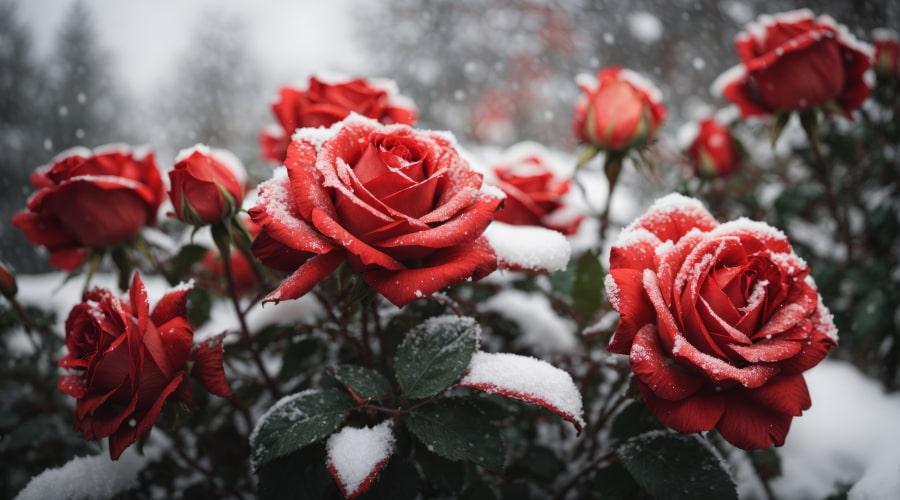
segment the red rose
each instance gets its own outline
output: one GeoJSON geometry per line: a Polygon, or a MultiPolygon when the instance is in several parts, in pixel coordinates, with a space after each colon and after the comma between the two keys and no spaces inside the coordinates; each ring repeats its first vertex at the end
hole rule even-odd
{"type": "Polygon", "coordinates": [[[402,124],[413,125],[418,118],[416,108],[411,101],[398,94],[394,83],[390,80],[372,79],[344,79],[328,80],[323,78],[311,77],[307,87],[282,87],[277,101],[272,104],[272,109],[281,127],[263,131],[260,138],[263,157],[279,162],[284,162],[292,135],[297,128],[312,127],[328,127],[355,113],[371,118],[386,124],[402,124]]]}
{"type": "Polygon", "coordinates": [[[495,215],[495,220],[509,224],[542,226],[568,235],[575,234],[584,216],[567,209],[562,198],[568,191],[572,183],[571,179],[559,179],[549,167],[549,161],[539,148],[519,149],[523,154],[514,152],[493,167],[495,178],[491,181],[507,195],[503,206],[495,215]]]}
{"type": "Polygon", "coordinates": [[[241,206],[244,191],[243,178],[239,179],[243,170],[243,166],[238,159],[228,151],[220,150],[211,150],[202,144],[181,152],[173,169],[169,174],[171,188],[169,195],[178,218],[183,221],[195,225],[203,225],[217,222],[234,214],[241,206]]]}
{"type": "Polygon", "coordinates": [[[190,287],[181,287],[163,296],[151,314],[145,288],[137,273],[130,288],[130,304],[122,301],[107,290],[97,288],[85,292],[82,303],[73,308],[65,324],[68,354],[60,360],[59,366],[71,370],[58,380],[58,388],[77,399],[74,411],[74,429],[82,433],[87,441],[109,437],[110,456],[115,461],[124,450],[153,426],[165,402],[192,403],[191,384],[186,372],[188,361],[193,363],[191,373],[208,392],[224,397],[232,396],[223,372],[221,336],[191,347],[193,332],[187,321],[185,306],[190,287]]]}
{"type": "Polygon", "coordinates": [[[3,262],[0,262],[0,294],[1,294],[11,300],[17,293],[18,289],[15,273],[12,268],[3,262]]]}
{"type": "Polygon", "coordinates": [[[276,301],[300,297],[345,261],[372,287],[399,307],[467,279],[479,279],[497,268],[496,256],[482,235],[502,200],[502,195],[481,191],[482,176],[470,169],[455,148],[454,142],[441,133],[418,131],[404,125],[385,126],[366,118],[352,117],[327,130],[309,129],[296,133],[288,151],[285,170],[278,170],[274,178],[260,186],[260,201],[249,213],[263,231],[253,242],[254,253],[265,265],[294,273],[265,300],[276,301]]]}
{"type": "Polygon", "coordinates": [[[668,113],[661,102],[661,95],[658,90],[632,71],[618,67],[608,67],[598,72],[596,79],[583,75],[579,77],[579,85],[585,93],[574,107],[574,128],[577,139],[582,143],[593,145],[603,150],[614,151],[643,146],[652,139],[668,113]]]}
{"type": "Polygon", "coordinates": [[[811,11],[804,9],[780,14],[760,16],[758,23],[752,23],[736,37],[735,44],[742,64],[723,74],[714,85],[715,91],[738,105],[743,116],[769,115],[789,111],[799,111],[819,107],[838,111],[846,116],[866,99],[871,90],[862,75],[872,66],[872,47],[856,40],[846,29],[827,16],[814,17],[811,11]]]}
{"type": "Polygon", "coordinates": [[[878,29],[873,35],[873,43],[875,51],[875,69],[878,76],[888,79],[897,79],[900,75],[900,43],[895,32],[885,29],[878,29]]]}
{"type": "Polygon", "coordinates": [[[50,262],[62,270],[74,270],[84,261],[90,248],[102,248],[122,244],[138,234],[142,227],[155,224],[157,211],[165,195],[161,178],[152,153],[133,151],[126,147],[116,146],[96,149],[92,152],[82,148],[73,149],[57,157],[51,165],[39,169],[32,174],[32,182],[38,190],[28,201],[26,210],[12,217],[12,224],[21,229],[33,244],[46,247],[50,253],[50,262]]]}
{"type": "Polygon", "coordinates": [[[793,418],[812,405],[802,373],[820,362],[836,344],[836,331],[827,308],[822,303],[805,263],[795,255],[783,233],[765,224],[741,219],[719,225],[698,201],[674,194],[657,201],[650,210],[622,232],[612,247],[606,289],[611,303],[621,316],[609,348],[611,353],[628,354],[638,387],[647,406],[662,423],[685,434],[717,429],[726,440],[742,449],[761,449],[783,444],[793,418]]]}
{"type": "Polygon", "coordinates": [[[685,153],[694,168],[695,175],[707,178],[723,177],[732,173],[739,165],[743,159],[741,147],[733,136],[729,127],[721,124],[714,118],[709,118],[687,126],[687,131],[682,139],[686,144],[685,153]]]}

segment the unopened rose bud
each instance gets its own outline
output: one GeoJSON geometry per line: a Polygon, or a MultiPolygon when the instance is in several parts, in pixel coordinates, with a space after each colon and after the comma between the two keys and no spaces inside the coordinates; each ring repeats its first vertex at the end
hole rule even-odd
{"type": "Polygon", "coordinates": [[[229,217],[238,211],[243,199],[244,185],[242,181],[244,171],[240,161],[229,152],[221,150],[213,150],[202,145],[198,145],[193,148],[180,152],[175,168],[169,172],[171,188],[169,194],[178,218],[187,223],[199,226],[213,223],[229,217]]]}
{"type": "Polygon", "coordinates": [[[15,296],[18,290],[15,272],[4,262],[0,261],[0,292],[6,298],[11,299],[15,296]]]}

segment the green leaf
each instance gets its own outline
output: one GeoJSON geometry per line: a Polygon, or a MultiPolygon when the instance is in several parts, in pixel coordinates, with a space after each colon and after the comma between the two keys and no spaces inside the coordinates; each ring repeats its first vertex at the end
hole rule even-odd
{"type": "Polygon", "coordinates": [[[632,438],[619,447],[618,454],[622,464],[642,488],[653,497],[659,499],[703,499],[707,498],[721,500],[738,498],[735,485],[723,462],[708,443],[696,435],[685,435],[664,431],[652,431],[645,434],[632,438]]]}
{"type": "Polygon", "coordinates": [[[494,492],[486,482],[482,481],[473,481],[462,493],[459,498],[461,500],[497,500],[498,498],[494,492]]]}
{"type": "Polygon", "coordinates": [[[622,500],[635,498],[638,491],[638,486],[625,468],[618,462],[614,462],[608,466],[599,469],[594,477],[593,485],[595,497],[606,500],[622,500]]]}
{"type": "Polygon", "coordinates": [[[581,313],[584,321],[588,321],[601,304],[604,284],[605,271],[597,255],[592,252],[586,252],[577,260],[575,278],[572,288],[572,297],[574,308],[581,313]]]}
{"type": "Polygon", "coordinates": [[[395,370],[397,379],[405,395],[411,399],[422,399],[434,396],[459,379],[462,373],[467,367],[476,348],[476,339],[481,331],[478,325],[472,318],[447,315],[427,320],[408,333],[404,340],[398,347],[395,359],[395,370]]]}
{"type": "Polygon", "coordinates": [[[258,423],[250,439],[254,465],[260,466],[276,458],[290,454],[331,434],[341,425],[346,410],[355,405],[353,399],[343,391],[333,390],[309,390],[285,397],[271,407],[258,423]]]}
{"type": "Polygon", "coordinates": [[[171,272],[172,284],[176,284],[184,279],[188,274],[195,263],[201,260],[209,249],[200,245],[188,244],[181,248],[173,260],[173,264],[171,272]]]}
{"type": "Polygon", "coordinates": [[[636,401],[631,401],[615,416],[610,432],[610,440],[616,443],[626,441],[626,440],[649,431],[662,429],[661,425],[656,418],[649,410],[646,405],[636,401]]]}
{"type": "Polygon", "coordinates": [[[556,456],[553,451],[548,448],[541,446],[532,446],[528,450],[522,460],[525,467],[528,471],[530,477],[540,482],[551,483],[564,471],[565,466],[556,456]]]}
{"type": "Polygon", "coordinates": [[[330,374],[336,379],[354,392],[361,398],[367,400],[375,400],[385,398],[391,395],[393,391],[390,381],[378,371],[361,366],[351,365],[339,365],[334,367],[330,370],[330,374]]]}
{"type": "Polygon", "coordinates": [[[6,452],[10,452],[31,447],[37,443],[47,430],[48,424],[48,416],[45,414],[38,414],[26,420],[3,437],[3,439],[0,443],[0,451],[6,452]]]}
{"type": "Polygon", "coordinates": [[[440,399],[422,407],[409,414],[405,420],[406,427],[431,451],[445,458],[455,461],[463,460],[473,462],[495,472],[503,468],[505,460],[505,449],[498,429],[487,421],[475,407],[457,399],[440,399]]]}
{"type": "Polygon", "coordinates": [[[424,476],[429,482],[437,488],[450,493],[458,493],[462,487],[465,477],[465,464],[462,462],[449,460],[437,454],[430,451],[424,446],[420,444],[416,448],[415,455],[415,459],[421,468],[424,476]]]}

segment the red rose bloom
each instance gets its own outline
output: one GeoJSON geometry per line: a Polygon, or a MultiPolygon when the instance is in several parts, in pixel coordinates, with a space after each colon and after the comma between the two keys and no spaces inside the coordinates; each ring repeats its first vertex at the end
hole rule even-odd
{"type": "Polygon", "coordinates": [[[732,173],[739,165],[743,159],[741,149],[737,141],[733,136],[729,127],[723,125],[713,118],[708,118],[690,127],[691,138],[683,139],[688,143],[685,152],[694,169],[695,175],[707,178],[723,177],[732,173]]]}
{"type": "Polygon", "coordinates": [[[661,102],[661,95],[658,90],[632,71],[618,67],[608,67],[598,72],[596,80],[586,75],[579,77],[579,85],[585,94],[576,103],[574,111],[574,128],[577,139],[582,143],[593,145],[603,150],[614,151],[643,146],[652,139],[668,113],[661,102]]]}
{"type": "Polygon", "coordinates": [[[122,146],[98,148],[94,152],[81,148],[73,149],[57,157],[51,165],[39,169],[32,174],[31,180],[38,191],[28,200],[26,210],[12,217],[12,224],[21,229],[33,244],[46,247],[50,253],[50,262],[62,270],[75,270],[87,256],[90,248],[104,248],[124,243],[139,233],[142,227],[155,224],[157,211],[165,195],[161,178],[152,153],[139,153],[122,146]]]}
{"type": "Polygon", "coordinates": [[[887,79],[897,79],[900,75],[900,43],[895,32],[885,29],[878,29],[873,35],[873,43],[875,51],[875,69],[878,76],[887,79]]]}
{"type": "Polygon", "coordinates": [[[846,117],[866,99],[871,89],[862,76],[872,66],[872,48],[866,44],[857,41],[846,29],[827,16],[814,17],[811,11],[803,9],[771,16],[765,14],[736,37],[735,44],[742,64],[723,74],[714,85],[715,91],[738,105],[743,116],[769,115],[789,111],[800,111],[818,107],[837,109],[846,117]]]}
{"type": "Polygon", "coordinates": [[[482,176],[469,168],[446,135],[415,130],[405,125],[384,126],[370,119],[351,117],[328,130],[308,129],[295,135],[283,170],[278,170],[274,178],[260,186],[259,204],[248,212],[262,230],[253,243],[254,254],[267,266],[294,273],[265,300],[276,301],[301,297],[345,260],[373,288],[399,307],[467,279],[479,279],[497,268],[496,256],[482,235],[503,197],[481,191],[482,176]]]}
{"type": "Polygon", "coordinates": [[[171,188],[169,195],[178,218],[183,221],[195,225],[203,225],[217,222],[234,214],[240,207],[243,199],[244,187],[243,183],[235,173],[244,171],[238,159],[228,152],[220,150],[212,150],[202,145],[198,145],[193,148],[181,152],[173,169],[169,174],[171,188]]]}
{"type": "Polygon", "coordinates": [[[413,125],[418,118],[416,108],[411,101],[399,95],[392,81],[376,79],[354,79],[332,80],[310,77],[307,88],[282,86],[277,101],[272,104],[272,109],[282,129],[273,128],[263,131],[260,138],[263,157],[280,163],[284,162],[292,135],[297,128],[312,127],[328,127],[355,113],[371,118],[386,124],[402,124],[413,125]]]}
{"type": "Polygon", "coordinates": [[[130,304],[123,302],[107,290],[96,288],[84,293],[83,302],[73,308],[65,324],[67,353],[58,365],[71,371],[59,378],[58,388],[77,399],[74,411],[74,428],[90,441],[109,436],[111,459],[116,460],[124,450],[152,427],[166,401],[190,404],[192,400],[191,384],[185,369],[189,361],[193,363],[191,373],[208,392],[224,397],[232,396],[223,372],[221,336],[191,348],[193,332],[186,319],[186,300],[191,287],[181,287],[163,296],[151,314],[145,288],[137,273],[130,288],[130,304]]]}
{"type": "Polygon", "coordinates": [[[685,434],[717,429],[726,440],[742,449],[761,449],[783,444],[793,418],[812,405],[802,373],[820,362],[836,344],[836,332],[830,315],[819,296],[805,263],[795,255],[783,233],[765,224],[742,219],[719,225],[699,202],[676,194],[658,200],[650,210],[625,230],[612,247],[606,287],[610,301],[621,316],[609,352],[629,355],[636,382],[647,406],[662,423],[685,434]]]}
{"type": "Polygon", "coordinates": [[[509,224],[542,226],[568,235],[575,234],[584,216],[567,210],[563,202],[563,197],[568,191],[572,183],[571,179],[559,179],[549,167],[547,159],[539,151],[532,148],[524,154],[513,155],[494,166],[493,170],[495,177],[492,182],[507,195],[503,206],[495,215],[495,220],[509,224]]]}

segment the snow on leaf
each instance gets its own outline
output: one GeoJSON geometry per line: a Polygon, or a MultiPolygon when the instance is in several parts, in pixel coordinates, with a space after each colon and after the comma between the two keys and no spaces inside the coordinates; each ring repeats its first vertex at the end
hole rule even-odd
{"type": "Polygon", "coordinates": [[[351,499],[367,491],[387,462],[392,452],[395,440],[390,419],[375,426],[360,428],[346,427],[329,437],[326,447],[327,451],[327,467],[345,497],[351,499]]]}
{"type": "Polygon", "coordinates": [[[510,266],[516,268],[550,272],[564,270],[568,263],[571,251],[568,241],[561,233],[538,226],[517,226],[494,221],[485,232],[486,237],[500,260],[510,266]]]}
{"type": "Polygon", "coordinates": [[[579,434],[585,425],[583,418],[582,398],[569,373],[555,367],[544,361],[531,357],[508,353],[495,353],[477,352],[473,356],[466,374],[457,385],[481,390],[490,393],[518,399],[547,408],[573,424],[579,434]]]}

